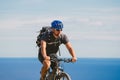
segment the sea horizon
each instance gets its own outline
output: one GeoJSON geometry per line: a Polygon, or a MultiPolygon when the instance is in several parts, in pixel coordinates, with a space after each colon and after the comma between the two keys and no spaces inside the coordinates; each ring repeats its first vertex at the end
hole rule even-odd
{"type": "MultiPolygon", "coordinates": [[[[120,58],[78,58],[77,62],[75,63],[65,63],[64,66],[64,71],[68,73],[71,77],[72,80],[120,80],[120,75],[119,77],[120,71],[120,58]]],[[[5,57],[3,58],[4,57],[0,58],[0,80],[39,80],[40,74],[40,70],[42,66],[38,59],[36,57],[32,58],[31,57],[27,58],[23,57],[15,58],[17,57],[12,58],[10,57],[5,58],[5,57]]]]}

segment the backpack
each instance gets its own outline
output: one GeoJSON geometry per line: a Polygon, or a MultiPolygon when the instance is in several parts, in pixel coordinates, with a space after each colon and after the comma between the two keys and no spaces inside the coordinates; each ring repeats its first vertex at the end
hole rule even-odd
{"type": "Polygon", "coordinates": [[[38,36],[37,37],[36,43],[39,48],[41,45],[41,37],[45,34],[50,32],[51,31],[51,27],[49,26],[44,26],[46,27],[42,27],[42,29],[40,31],[38,36]]]}

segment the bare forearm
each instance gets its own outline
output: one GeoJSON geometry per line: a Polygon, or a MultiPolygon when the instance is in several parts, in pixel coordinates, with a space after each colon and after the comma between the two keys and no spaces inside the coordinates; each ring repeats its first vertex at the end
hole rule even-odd
{"type": "Polygon", "coordinates": [[[70,43],[69,41],[66,45],[67,48],[72,57],[76,57],[76,56],[75,52],[70,43]]]}
{"type": "Polygon", "coordinates": [[[44,58],[47,56],[46,52],[42,46],[41,48],[41,53],[44,58]]]}
{"type": "Polygon", "coordinates": [[[45,41],[41,41],[41,52],[43,57],[45,58],[47,56],[46,51],[46,42],[45,41]]]}
{"type": "Polygon", "coordinates": [[[71,54],[72,57],[76,57],[75,52],[73,49],[74,48],[70,48],[68,49],[70,54],[71,54]]]}

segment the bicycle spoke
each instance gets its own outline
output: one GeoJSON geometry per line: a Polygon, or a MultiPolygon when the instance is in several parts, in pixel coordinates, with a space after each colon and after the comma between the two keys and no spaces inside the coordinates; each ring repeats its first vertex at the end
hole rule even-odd
{"type": "Polygon", "coordinates": [[[59,80],[69,80],[65,77],[64,77],[59,80]]]}

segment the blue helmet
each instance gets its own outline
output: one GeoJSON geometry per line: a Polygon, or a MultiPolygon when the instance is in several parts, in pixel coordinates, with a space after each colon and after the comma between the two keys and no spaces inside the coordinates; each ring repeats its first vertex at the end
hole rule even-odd
{"type": "Polygon", "coordinates": [[[58,20],[54,20],[51,24],[52,28],[53,28],[57,30],[62,30],[63,26],[63,23],[62,22],[58,20]]]}

